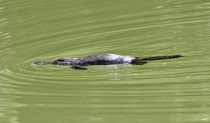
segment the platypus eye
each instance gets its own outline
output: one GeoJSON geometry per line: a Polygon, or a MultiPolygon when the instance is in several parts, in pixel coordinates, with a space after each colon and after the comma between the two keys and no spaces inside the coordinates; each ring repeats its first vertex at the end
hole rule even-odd
{"type": "Polygon", "coordinates": [[[59,59],[56,61],[63,62],[64,62],[64,59],[59,59]]]}
{"type": "Polygon", "coordinates": [[[60,58],[62,59],[58,59],[54,61],[53,60],[53,64],[60,64],[64,62],[66,60],[64,59],[60,58]]]}

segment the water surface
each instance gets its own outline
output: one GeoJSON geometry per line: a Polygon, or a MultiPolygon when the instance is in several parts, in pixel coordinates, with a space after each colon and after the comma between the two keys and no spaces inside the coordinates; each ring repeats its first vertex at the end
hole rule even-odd
{"type": "Polygon", "coordinates": [[[209,40],[210,30],[210,2],[207,0],[154,0],[156,1],[136,0],[129,1],[123,0],[108,1],[90,0],[79,0],[75,1],[57,0],[52,1],[46,0],[37,0],[35,1],[23,0],[14,1],[10,0],[1,0],[0,3],[0,64],[1,68],[0,73],[0,122],[5,123],[115,123],[152,123],[156,122],[167,123],[205,123],[210,121],[210,105],[209,101],[210,95],[209,75],[210,71],[210,52],[209,48],[210,44],[209,40]],[[82,57],[96,53],[114,53],[123,55],[140,56],[146,57],[148,56],[181,54],[186,56],[178,59],[150,62],[142,66],[132,65],[90,66],[87,71],[72,70],[67,66],[36,66],[33,62],[41,60],[50,61],[62,57],[82,57]]]}

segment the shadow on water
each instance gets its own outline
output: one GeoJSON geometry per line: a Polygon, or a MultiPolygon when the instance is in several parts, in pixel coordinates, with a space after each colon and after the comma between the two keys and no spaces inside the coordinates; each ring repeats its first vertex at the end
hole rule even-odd
{"type": "Polygon", "coordinates": [[[0,76],[0,122],[3,123],[48,123],[105,123],[109,122],[122,123],[152,123],[156,122],[167,123],[182,123],[191,122],[200,123],[210,121],[209,110],[209,78],[210,59],[209,42],[209,33],[210,10],[208,1],[201,1],[193,0],[189,1],[173,0],[140,1],[136,0],[128,2],[124,0],[106,1],[89,0],[69,1],[64,0],[58,1],[45,1],[41,0],[31,1],[24,0],[14,1],[3,1],[0,1],[0,53],[1,57],[0,61],[1,65],[0,76]],[[122,65],[100,66],[89,66],[87,71],[79,71],[70,69],[68,66],[40,66],[34,65],[34,61],[43,60],[50,61],[62,57],[81,57],[97,53],[114,53],[123,55],[138,56],[149,56],[181,54],[187,57],[177,59],[151,62],[144,65],[122,65]]]}

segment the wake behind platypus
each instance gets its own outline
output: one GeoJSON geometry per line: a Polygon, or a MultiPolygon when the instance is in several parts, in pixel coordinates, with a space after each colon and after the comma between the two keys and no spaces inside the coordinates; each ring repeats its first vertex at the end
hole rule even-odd
{"type": "Polygon", "coordinates": [[[35,62],[35,64],[40,65],[45,65],[49,64],[58,65],[67,65],[71,67],[73,69],[82,70],[86,70],[88,69],[81,66],[98,65],[104,65],[121,64],[130,64],[141,65],[145,64],[149,61],[157,60],[161,60],[177,58],[182,57],[182,55],[177,55],[163,56],[145,57],[138,57],[126,56],[115,54],[94,54],[96,55],[91,55],[86,57],[80,58],[60,58],[56,60],[48,62],[43,61],[39,61],[35,62]]]}

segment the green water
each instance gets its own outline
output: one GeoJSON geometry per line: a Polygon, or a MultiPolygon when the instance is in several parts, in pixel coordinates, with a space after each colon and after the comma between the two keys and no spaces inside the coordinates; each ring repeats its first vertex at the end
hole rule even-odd
{"type": "Polygon", "coordinates": [[[133,0],[129,1],[125,0],[27,0],[0,0],[0,115],[0,123],[205,123],[210,122],[210,86],[209,82],[210,64],[210,0],[133,0]],[[134,65],[90,66],[87,71],[72,70],[67,66],[36,66],[32,62],[41,60],[50,61],[62,57],[81,57],[97,53],[114,53],[123,55],[140,56],[148,56],[182,54],[184,57],[177,59],[151,62],[142,66],[134,65]]]}

